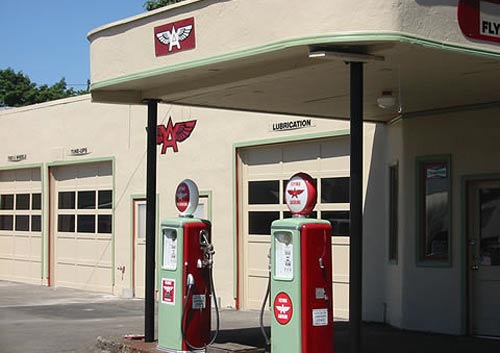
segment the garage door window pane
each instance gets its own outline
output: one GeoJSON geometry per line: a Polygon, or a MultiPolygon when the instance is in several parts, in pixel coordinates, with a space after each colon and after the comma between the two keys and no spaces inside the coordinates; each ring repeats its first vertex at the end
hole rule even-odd
{"type": "Polygon", "coordinates": [[[78,215],[77,222],[77,232],[82,233],[95,233],[95,215],[78,215]]]}
{"type": "Polygon", "coordinates": [[[61,209],[75,209],[75,192],[59,192],[58,196],[59,196],[58,204],[58,208],[61,209]]]}
{"type": "Polygon", "coordinates": [[[252,181],[248,183],[248,192],[249,204],[253,205],[262,204],[279,204],[279,180],[269,180],[267,181],[252,181]]]}
{"type": "Polygon", "coordinates": [[[35,193],[37,194],[32,194],[32,210],[40,210],[41,208],[41,194],[39,193],[35,193]]]}
{"type": "Polygon", "coordinates": [[[16,210],[29,210],[30,208],[30,194],[17,194],[16,197],[16,210]]]}
{"type": "Polygon", "coordinates": [[[75,230],[75,216],[73,215],[59,215],[58,218],[58,231],[61,232],[74,232],[75,230]]]}
{"type": "Polygon", "coordinates": [[[111,209],[112,207],[112,191],[110,190],[102,190],[98,191],[98,208],[101,209],[111,209]]]}
{"type": "Polygon", "coordinates": [[[79,191],[78,194],[78,209],[95,209],[96,203],[96,192],[94,191],[79,191]]]}
{"type": "Polygon", "coordinates": [[[0,215],[0,230],[5,230],[12,231],[13,229],[13,216],[11,215],[0,215]]]}
{"type": "Polygon", "coordinates": [[[338,178],[325,178],[321,179],[321,203],[349,203],[349,177],[340,177],[338,178]]]}
{"type": "Polygon", "coordinates": [[[5,195],[0,195],[0,209],[5,210],[13,210],[14,204],[14,195],[10,194],[3,194],[5,195]]]}
{"type": "Polygon", "coordinates": [[[275,220],[279,219],[281,213],[277,212],[249,212],[249,234],[260,235],[270,235],[271,223],[275,220]]]}
{"type": "Polygon", "coordinates": [[[350,236],[350,229],[349,225],[350,219],[350,211],[323,211],[321,218],[330,221],[332,228],[332,236],[350,236]]]}
{"type": "Polygon", "coordinates": [[[29,216],[27,215],[16,215],[15,220],[15,230],[18,231],[29,231],[29,216]]]}
{"type": "Polygon", "coordinates": [[[37,215],[33,215],[35,216],[31,216],[31,231],[33,232],[37,232],[41,231],[41,216],[37,215]]]}
{"type": "Polygon", "coordinates": [[[110,215],[99,215],[98,218],[98,233],[111,233],[112,231],[112,216],[110,215]]]}

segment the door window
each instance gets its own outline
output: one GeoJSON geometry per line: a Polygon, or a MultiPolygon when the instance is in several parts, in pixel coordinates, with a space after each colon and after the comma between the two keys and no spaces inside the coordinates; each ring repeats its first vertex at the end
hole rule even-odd
{"type": "Polygon", "coordinates": [[[480,253],[479,264],[483,266],[500,266],[500,188],[484,188],[479,190],[480,214],[480,253]]]}

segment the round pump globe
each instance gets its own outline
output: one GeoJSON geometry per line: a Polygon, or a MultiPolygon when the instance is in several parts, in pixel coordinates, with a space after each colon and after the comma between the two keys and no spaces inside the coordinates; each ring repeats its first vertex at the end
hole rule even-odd
{"type": "Polygon", "coordinates": [[[193,181],[189,179],[184,179],[178,186],[176,190],[175,197],[175,203],[181,217],[191,217],[196,210],[199,202],[199,193],[197,185],[193,181]]]}
{"type": "Polygon", "coordinates": [[[287,184],[285,192],[285,200],[290,211],[293,215],[306,216],[311,214],[316,204],[317,196],[317,192],[314,180],[311,176],[305,173],[297,173],[291,177],[287,184]]]}

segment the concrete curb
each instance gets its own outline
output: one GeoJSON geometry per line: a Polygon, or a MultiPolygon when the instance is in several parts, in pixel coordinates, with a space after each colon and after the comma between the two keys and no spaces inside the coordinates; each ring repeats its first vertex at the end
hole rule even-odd
{"type": "Polygon", "coordinates": [[[157,342],[146,343],[142,340],[134,340],[121,338],[107,338],[99,336],[96,344],[97,352],[104,353],[160,353],[161,351],[156,348],[157,342]]]}

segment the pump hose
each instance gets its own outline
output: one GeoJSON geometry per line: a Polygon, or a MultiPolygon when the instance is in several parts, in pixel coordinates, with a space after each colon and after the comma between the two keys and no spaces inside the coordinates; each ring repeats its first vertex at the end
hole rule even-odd
{"type": "Polygon", "coordinates": [[[215,310],[216,314],[216,328],[215,333],[211,340],[208,343],[201,347],[194,346],[188,341],[184,323],[188,306],[187,304],[192,294],[192,285],[188,285],[188,290],[186,296],[186,301],[182,312],[181,325],[181,330],[182,336],[187,346],[192,350],[204,350],[208,346],[214,343],[218,335],[220,328],[220,316],[218,304],[213,279],[213,272],[210,267],[209,274],[209,278],[211,289],[211,293],[214,299],[215,310]]]}
{"type": "Polygon", "coordinates": [[[264,338],[267,346],[271,345],[270,344],[270,339],[267,335],[264,327],[263,320],[264,312],[267,300],[268,300],[270,293],[271,273],[269,273],[268,282],[266,292],[264,299],[262,303],[259,320],[260,326],[261,331],[264,338]]]}

